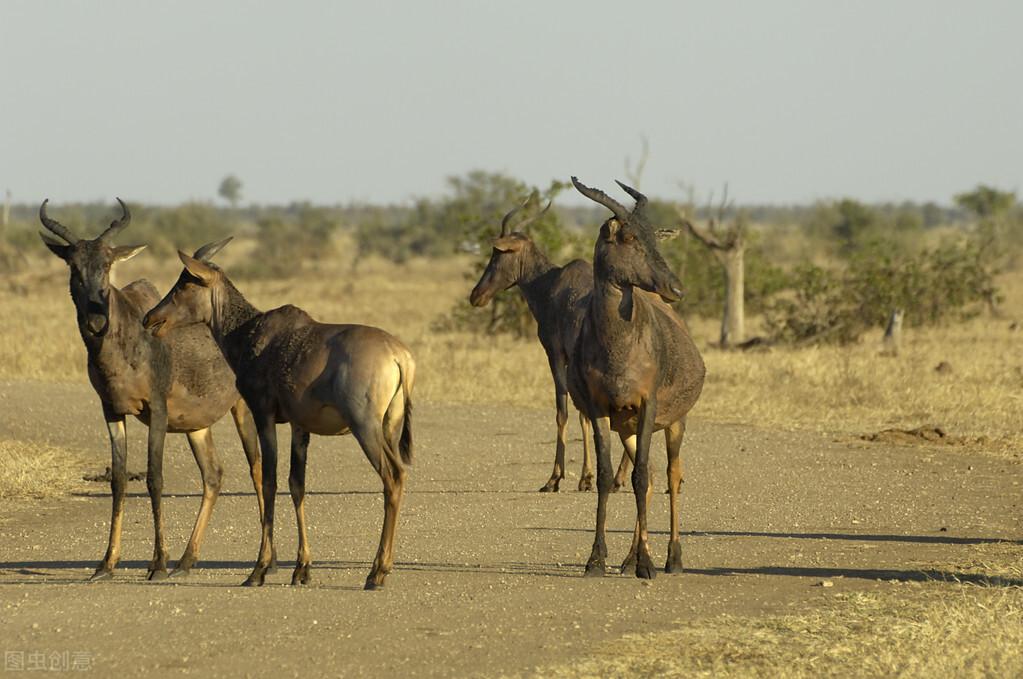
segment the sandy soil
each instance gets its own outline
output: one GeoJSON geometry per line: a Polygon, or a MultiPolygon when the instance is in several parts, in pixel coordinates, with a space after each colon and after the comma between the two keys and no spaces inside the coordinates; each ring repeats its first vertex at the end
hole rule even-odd
{"type": "MultiPolygon", "coordinates": [[[[198,567],[186,581],[144,582],[152,532],[144,483],[130,484],[122,564],[113,582],[84,583],[105,549],[110,489],[96,482],[72,497],[0,503],[0,651],[20,653],[82,653],[91,668],[108,677],[120,673],[244,675],[447,676],[518,674],[554,662],[570,662],[609,640],[726,612],[757,615],[809,607],[838,592],[886,586],[885,581],[977,577],[957,570],[980,544],[1023,537],[1023,465],[967,447],[897,446],[705,422],[695,412],[683,451],[686,472],[682,518],[685,573],[644,583],[631,576],[580,577],[592,538],[596,494],[571,491],[550,495],[535,492],[548,475],[553,446],[553,411],[486,406],[479,408],[416,403],[416,460],[399,528],[396,567],[382,592],[361,591],[383,520],[379,482],[351,438],[314,438],[310,447],[308,511],[314,568],[311,586],[288,586],[296,539],[283,461],[276,541],[283,568],[261,589],[240,588],[258,547],[257,514],[239,443],[228,421],[218,424],[214,434],[227,475],[198,567]]],[[[80,451],[88,461],[81,473],[102,472],[110,457],[97,401],[88,386],[0,382],[0,437],[52,443],[80,451]]],[[[181,553],[199,503],[199,476],[182,436],[172,436],[167,445],[165,511],[172,558],[181,553]]],[[[620,562],[630,541],[634,509],[632,493],[620,493],[610,501],[610,563],[620,562]]],[[[654,558],[662,564],[667,544],[667,498],[657,493],[651,518],[654,558]]],[[[144,428],[132,422],[128,469],[144,470],[144,428]]],[[[663,439],[657,436],[653,458],[663,487],[663,439]]],[[[571,471],[577,474],[580,445],[573,443],[571,471]]],[[[562,487],[575,488],[574,474],[562,487]]]]}

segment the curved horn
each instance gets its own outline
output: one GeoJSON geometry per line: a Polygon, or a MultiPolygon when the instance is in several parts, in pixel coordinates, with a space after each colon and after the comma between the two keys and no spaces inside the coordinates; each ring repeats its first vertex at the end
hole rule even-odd
{"type": "Polygon", "coordinates": [[[512,217],[522,209],[528,202],[528,197],[527,201],[522,204],[517,206],[507,213],[502,220],[500,236],[507,236],[509,232],[509,226],[512,217]]]}
{"type": "Polygon", "coordinates": [[[643,210],[647,203],[647,197],[635,189],[625,184],[620,181],[616,180],[617,184],[636,201],[633,211],[638,212],[643,210]]]}
{"type": "Polygon", "coordinates": [[[588,187],[583,184],[574,176],[571,179],[576,189],[586,197],[604,206],[613,212],[618,219],[623,222],[627,221],[629,216],[629,211],[623,206],[600,190],[588,187]]]}
{"type": "Polygon", "coordinates": [[[528,226],[539,219],[548,211],[553,202],[549,200],[547,204],[543,209],[532,216],[516,224],[516,229],[521,230],[528,226]]]}
{"type": "Polygon", "coordinates": [[[73,245],[77,243],[79,239],[66,227],[58,222],[48,217],[46,210],[48,199],[45,199],[41,205],[39,211],[39,218],[44,227],[51,232],[66,241],[69,245],[73,245]]]}
{"type": "Polygon", "coordinates": [[[120,198],[116,198],[122,209],[122,216],[118,219],[112,222],[108,228],[100,235],[99,239],[104,240],[110,239],[126,227],[130,223],[131,217],[130,213],[125,203],[120,198]]]}

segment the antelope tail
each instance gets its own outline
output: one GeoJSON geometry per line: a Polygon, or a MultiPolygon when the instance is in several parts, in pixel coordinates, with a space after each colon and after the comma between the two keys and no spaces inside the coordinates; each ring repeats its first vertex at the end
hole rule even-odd
{"type": "Polygon", "coordinates": [[[407,465],[411,465],[413,461],[412,414],[413,412],[413,404],[411,398],[411,392],[405,367],[402,361],[398,361],[398,365],[404,405],[403,422],[401,435],[399,445],[399,450],[402,462],[407,465]]]}

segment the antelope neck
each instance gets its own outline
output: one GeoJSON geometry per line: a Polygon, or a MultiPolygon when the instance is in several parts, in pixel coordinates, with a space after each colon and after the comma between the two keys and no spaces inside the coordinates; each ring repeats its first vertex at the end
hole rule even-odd
{"type": "Polygon", "coordinates": [[[535,310],[549,301],[551,288],[554,282],[551,273],[558,269],[537,248],[532,248],[531,257],[523,257],[519,276],[518,283],[529,306],[535,315],[535,310]]]}
{"type": "Polygon", "coordinates": [[[597,322],[595,326],[599,335],[604,336],[619,336],[623,330],[627,331],[634,326],[634,288],[630,285],[620,287],[607,280],[598,280],[595,284],[592,305],[597,322]]]}
{"type": "Polygon", "coordinates": [[[251,321],[263,313],[246,300],[242,293],[235,288],[231,282],[225,279],[223,285],[214,288],[212,306],[211,330],[215,340],[219,344],[232,367],[237,365],[238,350],[237,343],[230,341],[251,321]]]}

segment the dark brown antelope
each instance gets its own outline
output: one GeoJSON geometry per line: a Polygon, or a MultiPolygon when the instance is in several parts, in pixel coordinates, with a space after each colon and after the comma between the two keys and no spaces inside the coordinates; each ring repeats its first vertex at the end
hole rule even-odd
{"type": "MultiPolygon", "coordinates": [[[[470,304],[480,308],[488,304],[496,293],[517,285],[537,323],[537,336],[547,356],[555,388],[557,436],[554,465],[550,478],[539,490],[543,492],[558,492],[560,483],[565,475],[565,458],[569,392],[568,371],[569,354],[574,346],[593,290],[593,266],[587,261],[576,259],[561,267],[552,264],[523,229],[541,217],[550,207],[550,203],[540,212],[522,219],[513,219],[536,198],[534,193],[524,203],[506,214],[502,221],[500,235],[494,239],[491,257],[482,275],[470,294],[470,304]]],[[[593,490],[593,467],[589,423],[580,410],[579,418],[583,436],[583,461],[577,490],[584,491],[593,490]]],[[[628,464],[628,454],[622,460],[623,467],[628,464]]]]}
{"type": "MultiPolygon", "coordinates": [[[[88,355],[88,375],[102,405],[111,444],[112,513],[107,552],[91,580],[109,579],[120,557],[127,460],[125,417],[131,414],[148,426],[147,486],[151,500],[155,535],[154,554],[147,577],[152,580],[167,577],[167,553],[164,542],[161,507],[163,446],[166,431],[185,433],[202,476],[203,494],[197,519],[185,551],[173,573],[187,573],[196,562],[208,522],[221,487],[222,468],[216,456],[210,427],[230,409],[249,463],[260,514],[263,510],[261,471],[255,428],[248,408],[234,387],[234,376],[206,327],[183,328],[158,340],[143,329],[143,314],[160,300],[154,285],[141,278],[120,289],[109,281],[112,266],[137,254],[146,246],[113,246],[112,239],[131,222],[127,206],[119,200],[123,215],[94,240],[79,239],[67,227],[47,216],[45,200],[38,215],[44,227],[65,242],[40,234],[49,249],[68,264],[70,271],[70,291],[77,313],[78,327],[88,355]]],[[[204,260],[217,252],[215,247],[198,250],[194,257],[204,260]]]]}
{"type": "Polygon", "coordinates": [[[573,184],[585,196],[611,210],[613,216],[602,224],[594,251],[594,290],[570,364],[570,379],[592,424],[597,455],[598,501],[594,544],[585,569],[588,576],[604,575],[607,552],[605,539],[606,505],[612,482],[609,432],[613,430],[636,441],[632,481],[638,517],[631,550],[622,567],[624,571],[634,564],[637,577],[653,579],[655,572],[648,549],[647,510],[652,491],[648,468],[651,433],[664,428],[666,435],[671,518],[671,532],[665,571],[671,573],[682,571],[679,535],[678,494],[682,474],[679,454],[688,414],[701,393],[705,374],[704,363],[681,318],[665,303],[680,299],[682,285],[658,252],[655,233],[645,214],[646,196],[618,182],[637,202],[631,212],[599,190],[584,186],[573,176],[573,184]]]}
{"type": "Polygon", "coordinates": [[[297,561],[291,584],[307,584],[310,580],[310,559],[304,510],[306,457],[310,434],[329,435],[352,433],[383,482],[385,513],[379,547],[365,589],[381,587],[393,566],[393,543],[406,477],[405,465],[412,463],[411,397],[415,367],[410,351],[396,337],[370,326],[320,324],[301,309],[288,305],[262,313],[251,305],[217,266],[178,252],[185,267],[174,287],[145,318],[146,327],[161,335],[176,327],[207,324],[236,375],[237,387],[253,411],[262,455],[265,506],[260,553],[246,585],[262,585],[273,554],[273,526],[277,479],[276,423],[290,423],[292,432],[289,485],[296,512],[299,540],[297,561]]]}

